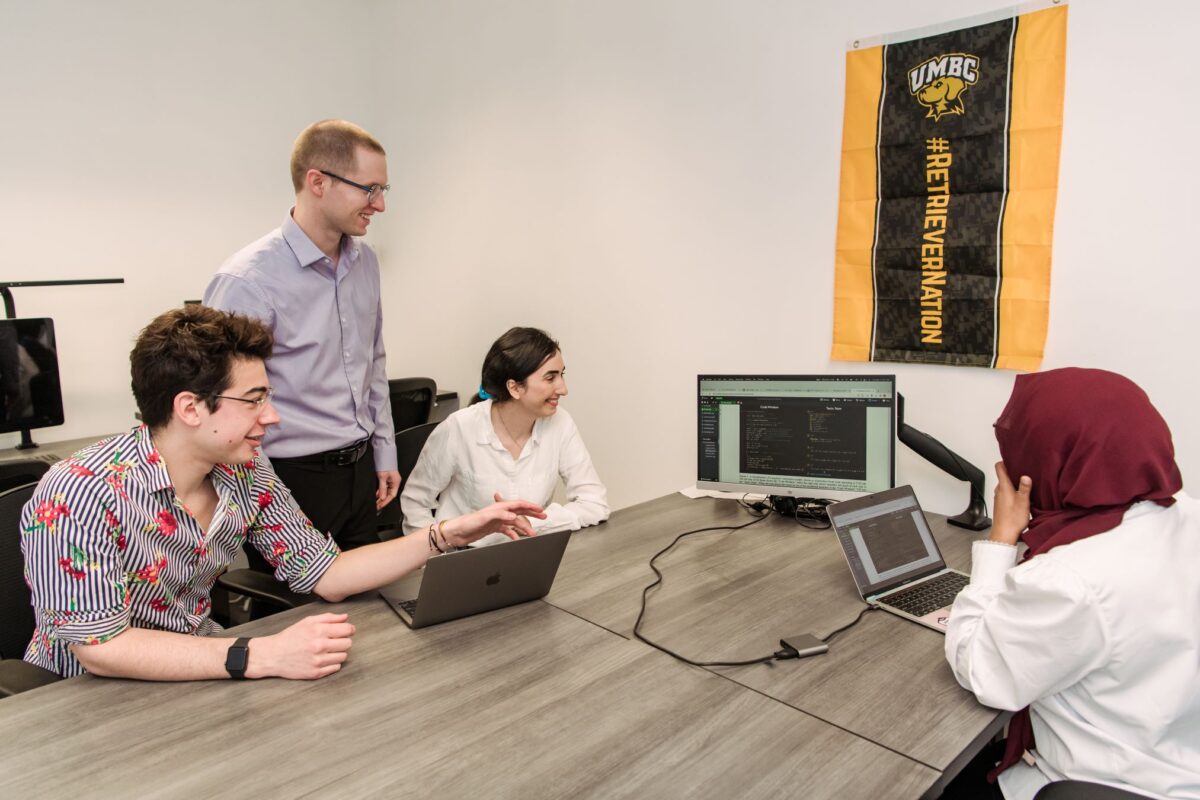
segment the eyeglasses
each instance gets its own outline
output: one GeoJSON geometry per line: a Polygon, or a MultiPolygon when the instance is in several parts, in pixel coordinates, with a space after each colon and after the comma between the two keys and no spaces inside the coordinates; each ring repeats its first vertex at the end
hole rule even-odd
{"type": "Polygon", "coordinates": [[[269,387],[265,391],[261,396],[254,399],[222,395],[211,395],[215,399],[225,399],[250,404],[255,406],[260,410],[265,404],[274,395],[274,389],[269,387]]]}
{"type": "Polygon", "coordinates": [[[324,170],[317,170],[327,176],[363,191],[367,194],[367,203],[372,204],[382,198],[390,189],[390,185],[382,185],[378,184],[364,185],[335,174],[324,170]]]}

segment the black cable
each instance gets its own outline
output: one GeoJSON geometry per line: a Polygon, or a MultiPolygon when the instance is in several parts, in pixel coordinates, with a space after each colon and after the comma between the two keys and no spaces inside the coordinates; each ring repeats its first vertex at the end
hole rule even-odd
{"type": "Polygon", "coordinates": [[[867,612],[875,610],[874,606],[867,605],[863,608],[855,619],[846,625],[836,629],[820,640],[823,642],[828,643],[839,634],[857,624],[867,612]]]}
{"type": "Polygon", "coordinates": [[[771,510],[768,500],[769,498],[751,503],[747,502],[746,499],[750,493],[744,493],[741,498],[736,500],[738,505],[757,516],[764,516],[769,514],[771,510]]]}
{"type": "Polygon", "coordinates": [[[786,496],[769,496],[768,501],[773,510],[783,516],[792,518],[795,522],[803,527],[814,530],[824,530],[832,528],[826,508],[835,501],[822,498],[794,498],[786,496]]]}
{"type": "Polygon", "coordinates": [[[834,501],[828,499],[818,498],[809,498],[797,504],[794,520],[803,527],[815,530],[826,530],[832,527],[826,507],[834,501]],[[817,524],[811,524],[804,521],[805,517],[817,524]]]}
{"type": "MultiPolygon", "coordinates": [[[[657,559],[669,552],[682,539],[695,534],[717,531],[735,532],[755,524],[769,516],[772,510],[786,517],[774,504],[775,496],[769,496],[765,502],[746,503],[744,495],[737,503],[756,517],[749,522],[734,526],[716,526],[696,529],[679,534],[672,542],[652,557],[648,565],[656,576],[655,581],[644,587],[638,616],[633,629],[635,638],[676,659],[697,667],[726,666],[745,666],[799,658],[799,653],[784,642],[781,649],[768,656],[739,661],[695,661],[679,654],[649,639],[640,632],[646,611],[649,591],[663,583],[663,574],[656,565],[657,559]]],[[[799,501],[791,516],[800,524],[810,528],[823,529],[830,527],[826,507],[834,501],[808,498],[799,501]],[[821,513],[827,525],[819,527],[807,525],[798,518],[802,507],[809,514],[821,513]]],[[[839,634],[858,624],[867,612],[874,610],[874,606],[866,605],[851,622],[832,631],[819,641],[827,644],[839,634]]]]}
{"type": "MultiPolygon", "coordinates": [[[[649,562],[649,566],[656,576],[656,580],[643,589],[641,605],[633,631],[634,637],[662,652],[688,664],[701,667],[720,666],[744,666],[799,657],[797,653],[789,648],[784,648],[768,656],[742,661],[695,661],[679,654],[649,639],[641,633],[641,628],[646,611],[648,592],[663,583],[663,574],[656,565],[656,560],[668,552],[683,538],[696,534],[715,531],[726,531],[734,532],[758,523],[769,516],[769,509],[749,522],[735,526],[716,526],[692,530],[680,534],[667,546],[654,555],[649,562]]],[[[750,510],[750,506],[742,505],[750,510]]]]}

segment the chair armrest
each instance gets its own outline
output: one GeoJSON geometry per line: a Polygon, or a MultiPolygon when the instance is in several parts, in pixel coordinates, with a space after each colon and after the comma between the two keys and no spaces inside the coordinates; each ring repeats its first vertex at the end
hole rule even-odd
{"type": "Polygon", "coordinates": [[[218,578],[218,583],[228,590],[284,609],[290,609],[314,602],[318,598],[311,594],[299,594],[292,591],[285,585],[275,580],[272,576],[250,569],[240,569],[226,572],[218,578]]]}
{"type": "Polygon", "coordinates": [[[19,659],[5,659],[0,662],[0,697],[7,697],[61,680],[60,676],[55,673],[19,659]]]}

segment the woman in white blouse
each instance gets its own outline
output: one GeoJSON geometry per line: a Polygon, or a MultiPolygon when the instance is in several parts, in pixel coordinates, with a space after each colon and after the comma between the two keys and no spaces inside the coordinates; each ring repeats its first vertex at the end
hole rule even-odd
{"type": "Polygon", "coordinates": [[[1048,782],[1069,779],[1105,784],[1157,798],[1200,798],[1200,582],[1194,577],[1200,560],[1200,503],[1184,494],[1170,431],[1144,392],[1130,380],[1102,370],[1069,368],[1018,376],[1009,402],[994,427],[1001,454],[990,538],[973,544],[971,581],[953,605],[944,648],[957,680],[987,706],[1014,711],[1004,757],[995,771],[1006,800],[1030,800],[1048,782]],[[1029,547],[1020,561],[1018,541],[1029,547]]]}
{"type": "Polygon", "coordinates": [[[479,398],[470,406],[451,415],[430,436],[402,493],[403,529],[407,535],[427,528],[434,522],[490,505],[498,497],[527,499],[544,504],[546,519],[530,521],[538,533],[578,529],[607,520],[609,512],[605,491],[574,421],[558,404],[567,393],[564,362],[558,343],[540,329],[516,327],[503,334],[491,347],[484,360],[479,398]],[[561,478],[565,488],[566,503],[549,503],[561,478]]]}

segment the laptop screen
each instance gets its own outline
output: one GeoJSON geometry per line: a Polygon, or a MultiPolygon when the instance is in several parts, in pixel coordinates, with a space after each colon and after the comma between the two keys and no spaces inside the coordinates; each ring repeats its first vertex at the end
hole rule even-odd
{"type": "Polygon", "coordinates": [[[830,506],[829,513],[852,572],[862,594],[866,596],[889,590],[905,582],[938,571],[945,566],[930,529],[910,486],[904,486],[830,506]]]}

